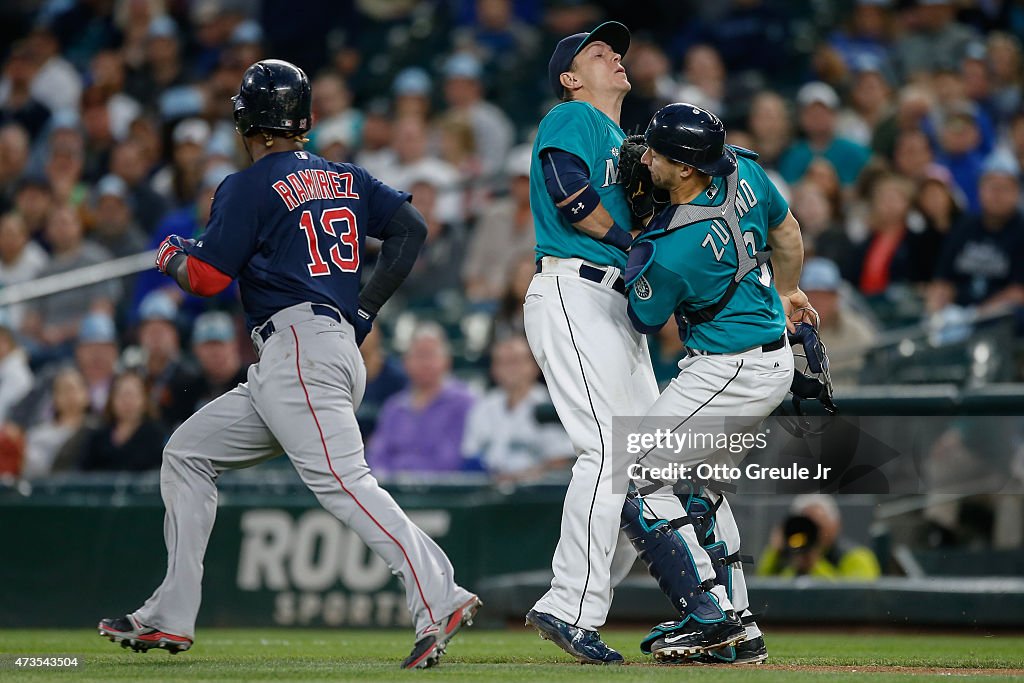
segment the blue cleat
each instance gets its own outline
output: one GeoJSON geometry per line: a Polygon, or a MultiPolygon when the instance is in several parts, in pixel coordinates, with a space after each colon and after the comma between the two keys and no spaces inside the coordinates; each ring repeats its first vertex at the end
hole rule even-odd
{"type": "Polygon", "coordinates": [[[530,610],[526,616],[526,625],[536,628],[541,638],[551,641],[582,663],[608,665],[622,664],[624,660],[621,654],[608,646],[602,641],[598,632],[575,627],[549,614],[530,610]]]}

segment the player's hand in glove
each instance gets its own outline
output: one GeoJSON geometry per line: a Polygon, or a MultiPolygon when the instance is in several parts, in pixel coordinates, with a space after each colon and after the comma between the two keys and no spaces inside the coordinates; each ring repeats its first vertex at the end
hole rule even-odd
{"type": "Polygon", "coordinates": [[[670,202],[666,191],[654,187],[649,168],[640,161],[647,148],[642,135],[631,135],[624,140],[620,147],[618,169],[618,181],[624,188],[634,221],[634,227],[643,228],[656,211],[670,202]]]}
{"type": "Polygon", "coordinates": [[[362,343],[371,330],[376,314],[370,312],[360,307],[357,310],[353,326],[355,333],[355,338],[357,346],[361,346],[362,343]]]}
{"type": "Polygon", "coordinates": [[[195,240],[184,238],[180,236],[171,234],[160,244],[155,261],[155,266],[161,273],[168,274],[168,268],[172,259],[178,254],[187,254],[189,248],[195,244],[195,240]]]}

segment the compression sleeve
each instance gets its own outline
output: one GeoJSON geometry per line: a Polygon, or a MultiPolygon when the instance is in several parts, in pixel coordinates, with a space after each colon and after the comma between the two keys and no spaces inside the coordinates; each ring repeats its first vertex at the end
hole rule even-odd
{"type": "Polygon", "coordinates": [[[403,202],[396,210],[389,222],[382,229],[380,235],[382,242],[380,257],[373,273],[361,291],[359,297],[359,307],[373,314],[377,314],[382,306],[395,292],[411,271],[422,246],[426,239],[427,227],[425,219],[409,202],[403,202]]]}
{"type": "Polygon", "coordinates": [[[188,290],[197,295],[207,297],[216,295],[225,289],[230,285],[232,278],[214,266],[196,257],[187,257],[185,262],[188,286],[188,290]]]}
{"type": "Polygon", "coordinates": [[[540,156],[545,183],[548,192],[557,205],[590,183],[589,172],[584,161],[574,154],[554,148],[548,148],[540,151],[540,156]]]}

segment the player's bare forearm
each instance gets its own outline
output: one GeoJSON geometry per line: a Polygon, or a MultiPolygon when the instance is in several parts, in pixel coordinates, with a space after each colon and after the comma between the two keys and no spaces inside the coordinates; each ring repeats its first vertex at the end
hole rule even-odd
{"type": "Polygon", "coordinates": [[[802,237],[799,224],[791,212],[788,212],[784,220],[768,232],[768,242],[772,249],[771,259],[776,287],[780,295],[787,297],[797,292],[798,290],[804,255],[802,237]]]}

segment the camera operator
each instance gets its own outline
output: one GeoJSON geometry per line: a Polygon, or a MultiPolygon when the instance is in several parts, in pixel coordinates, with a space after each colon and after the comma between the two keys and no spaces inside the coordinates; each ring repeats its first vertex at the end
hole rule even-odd
{"type": "Polygon", "coordinates": [[[881,574],[878,561],[870,549],[851,540],[840,536],[841,520],[838,507],[833,497],[825,494],[808,494],[795,497],[788,517],[773,531],[770,546],[764,550],[757,567],[757,575],[786,577],[803,576],[837,580],[874,580],[881,574]]]}

